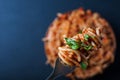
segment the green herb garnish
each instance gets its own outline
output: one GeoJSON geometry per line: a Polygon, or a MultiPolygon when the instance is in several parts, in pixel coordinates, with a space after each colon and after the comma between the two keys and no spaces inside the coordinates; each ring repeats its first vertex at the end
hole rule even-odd
{"type": "Polygon", "coordinates": [[[86,41],[91,37],[87,34],[85,34],[84,37],[86,41]]]}
{"type": "Polygon", "coordinates": [[[80,47],[80,46],[79,42],[78,42],[74,40],[69,38],[65,38],[67,45],[71,46],[69,47],[75,50],[79,49],[80,47]]]}
{"type": "Polygon", "coordinates": [[[91,45],[88,45],[84,46],[84,49],[88,51],[88,50],[92,49],[92,46],[91,45]]]}
{"type": "Polygon", "coordinates": [[[80,63],[82,69],[84,70],[87,69],[87,64],[83,62],[80,63]]]}
{"type": "Polygon", "coordinates": [[[88,50],[92,49],[92,46],[91,45],[87,45],[82,42],[81,44],[81,48],[82,46],[85,50],[89,51],[88,50]]]}

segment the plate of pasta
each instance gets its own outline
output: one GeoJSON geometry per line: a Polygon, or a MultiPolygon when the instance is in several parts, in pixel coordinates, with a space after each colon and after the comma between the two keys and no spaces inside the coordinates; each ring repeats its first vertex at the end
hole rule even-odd
{"type": "Polygon", "coordinates": [[[100,14],[89,9],[83,9],[81,6],[80,8],[63,13],[58,13],[56,18],[54,20],[49,27],[45,37],[43,38],[45,51],[46,53],[47,60],[46,63],[51,65],[54,68],[55,61],[57,57],[59,57],[63,63],[63,64],[71,66],[77,66],[75,70],[73,72],[66,75],[68,77],[72,80],[79,79],[86,79],[92,77],[93,77],[98,74],[102,74],[107,67],[114,62],[115,57],[114,53],[116,48],[116,39],[113,31],[110,24],[109,24],[107,20],[100,15],[100,14]]]}

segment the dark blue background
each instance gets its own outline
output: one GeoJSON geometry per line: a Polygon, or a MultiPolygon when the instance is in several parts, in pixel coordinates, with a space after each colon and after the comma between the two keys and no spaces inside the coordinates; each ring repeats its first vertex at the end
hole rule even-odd
{"type": "MultiPolygon", "coordinates": [[[[48,26],[52,21],[55,17],[57,12],[64,12],[78,8],[81,6],[85,8],[86,9],[92,9],[92,11],[96,11],[98,12],[110,22],[114,30],[116,35],[118,48],[120,48],[119,44],[120,44],[120,33],[120,1],[118,0],[0,0],[0,80],[43,80],[49,75],[52,70],[52,69],[49,65],[45,65],[46,58],[43,46],[42,38],[45,36],[45,32],[47,31],[48,26]]],[[[95,76],[97,77],[92,78],[92,80],[116,80],[120,79],[120,49],[118,50],[117,48],[115,63],[105,70],[104,74],[100,75],[95,76]]],[[[64,80],[68,78],[62,77],[57,80],[64,80]]]]}

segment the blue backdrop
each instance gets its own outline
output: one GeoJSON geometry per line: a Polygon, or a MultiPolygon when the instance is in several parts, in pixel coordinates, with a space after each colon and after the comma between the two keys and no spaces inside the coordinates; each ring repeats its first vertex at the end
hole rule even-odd
{"type": "MultiPolygon", "coordinates": [[[[86,9],[92,9],[92,11],[94,11],[98,12],[110,22],[114,30],[116,35],[118,48],[120,48],[119,44],[120,44],[120,33],[120,1],[118,0],[0,0],[0,80],[43,80],[49,75],[52,70],[52,69],[49,65],[45,65],[46,58],[43,46],[42,38],[45,36],[45,32],[46,32],[49,25],[53,20],[56,16],[56,13],[60,12],[64,12],[78,8],[82,6],[86,9]]],[[[93,78],[89,79],[92,80],[120,80],[120,75],[119,77],[120,71],[120,49],[117,49],[115,63],[110,66],[110,67],[106,69],[102,75],[98,75],[93,78]]],[[[63,77],[62,77],[57,80],[68,80],[67,78],[63,77]]]]}

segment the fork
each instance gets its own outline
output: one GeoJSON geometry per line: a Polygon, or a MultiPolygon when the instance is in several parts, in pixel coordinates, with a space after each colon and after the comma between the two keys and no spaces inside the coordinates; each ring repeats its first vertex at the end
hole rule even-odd
{"type": "Polygon", "coordinates": [[[75,69],[75,66],[69,66],[62,63],[61,62],[59,58],[56,59],[55,67],[52,72],[47,78],[46,80],[52,80],[56,79],[56,78],[67,74],[71,72],[75,69]]]}

